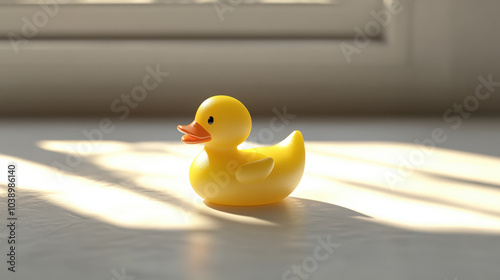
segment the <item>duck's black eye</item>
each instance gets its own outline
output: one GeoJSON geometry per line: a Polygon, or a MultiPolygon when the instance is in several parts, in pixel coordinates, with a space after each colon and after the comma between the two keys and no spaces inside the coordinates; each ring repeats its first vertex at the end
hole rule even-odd
{"type": "Polygon", "coordinates": [[[212,125],[214,123],[214,119],[211,115],[208,119],[208,124],[212,125]]]}

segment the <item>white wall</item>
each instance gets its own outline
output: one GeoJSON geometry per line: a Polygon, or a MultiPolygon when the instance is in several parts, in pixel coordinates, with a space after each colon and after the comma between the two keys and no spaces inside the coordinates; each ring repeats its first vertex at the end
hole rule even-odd
{"type": "MultiPolygon", "coordinates": [[[[114,100],[141,83],[146,74],[145,67],[159,64],[162,71],[170,72],[170,76],[148,95],[132,113],[139,115],[191,114],[203,99],[213,94],[230,94],[240,99],[255,113],[270,114],[273,107],[288,106],[289,111],[300,114],[441,114],[455,103],[474,93],[480,75],[500,81],[500,40],[497,35],[500,19],[496,15],[500,7],[500,2],[483,0],[409,1],[401,1],[402,12],[392,16],[390,25],[347,63],[340,47],[342,43],[354,44],[352,35],[332,36],[306,38],[299,35],[275,39],[271,36],[240,36],[236,39],[226,36],[209,39],[156,37],[145,39],[123,36],[110,39],[100,36],[66,39],[53,34],[32,39],[15,55],[8,40],[0,41],[0,113],[4,115],[47,114],[109,115],[115,113],[109,108],[114,100]]],[[[488,99],[481,102],[477,113],[500,113],[500,89],[488,99]]],[[[216,24],[229,25],[246,8],[239,6],[223,21],[216,24]]],[[[370,18],[370,10],[380,11],[371,6],[363,11],[368,15],[354,25],[363,28],[370,18]]]]}

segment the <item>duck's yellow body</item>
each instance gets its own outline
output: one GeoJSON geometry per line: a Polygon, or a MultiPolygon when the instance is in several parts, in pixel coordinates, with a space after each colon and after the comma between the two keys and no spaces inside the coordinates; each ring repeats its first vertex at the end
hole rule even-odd
{"type": "Polygon", "coordinates": [[[180,131],[186,133],[181,140],[186,143],[206,143],[204,149],[195,159],[190,168],[189,176],[191,184],[196,193],[209,202],[228,205],[258,205],[271,203],[279,201],[288,196],[298,185],[304,172],[305,160],[304,140],[300,131],[295,131],[283,141],[273,146],[241,150],[237,148],[249,135],[251,127],[250,115],[244,105],[234,98],[226,96],[215,96],[206,100],[199,108],[193,123],[188,126],[177,126],[180,131]]]}

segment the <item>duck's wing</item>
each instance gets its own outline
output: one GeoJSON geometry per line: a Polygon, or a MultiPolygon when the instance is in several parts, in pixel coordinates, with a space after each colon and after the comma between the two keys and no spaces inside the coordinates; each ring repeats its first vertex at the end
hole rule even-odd
{"type": "Polygon", "coordinates": [[[235,175],[237,180],[242,183],[246,183],[257,182],[263,180],[269,176],[274,167],[274,160],[270,157],[268,157],[263,159],[256,161],[243,164],[239,166],[236,170],[235,175]]]}

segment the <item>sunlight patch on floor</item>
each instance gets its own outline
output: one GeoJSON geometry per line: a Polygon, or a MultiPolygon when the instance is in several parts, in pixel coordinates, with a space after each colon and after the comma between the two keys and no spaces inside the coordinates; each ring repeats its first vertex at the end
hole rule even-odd
{"type": "Polygon", "coordinates": [[[15,161],[18,165],[19,189],[18,196],[22,197],[24,191],[35,192],[42,198],[54,204],[84,216],[89,216],[114,225],[124,227],[155,229],[170,229],[191,227],[190,220],[190,212],[185,210],[174,203],[166,203],[155,200],[138,192],[126,189],[122,185],[104,181],[93,180],[85,177],[59,172],[47,166],[17,158],[0,155],[0,162],[15,161]]]}
{"type": "MultiPolygon", "coordinates": [[[[302,181],[292,196],[338,205],[364,214],[372,218],[363,218],[372,222],[421,231],[471,232],[500,232],[500,188],[499,159],[494,157],[437,148],[420,164],[404,175],[400,183],[392,187],[387,181],[386,173],[400,174],[401,159],[409,158],[416,148],[413,144],[378,142],[307,142],[306,170],[302,181]]],[[[190,187],[188,173],[191,162],[202,148],[198,145],[187,145],[176,142],[144,142],[132,143],[112,141],[102,141],[83,153],[82,141],[42,141],[37,144],[41,149],[75,156],[82,155],[84,162],[99,171],[101,177],[95,178],[90,175],[80,176],[76,167],[74,173],[56,173],[51,167],[21,159],[0,155],[2,161],[17,161],[22,175],[20,188],[35,192],[49,201],[66,209],[94,217],[112,224],[125,227],[169,229],[182,228],[211,228],[213,219],[223,219],[241,223],[274,226],[272,222],[261,219],[218,211],[206,206],[190,187]]]]}
{"type": "Polygon", "coordinates": [[[328,198],[329,202],[355,210],[377,218],[385,223],[411,229],[452,231],[457,230],[499,231],[500,227],[500,208],[497,203],[500,199],[500,185],[492,182],[500,182],[500,174],[494,171],[500,169],[500,159],[488,156],[436,148],[418,164],[412,164],[409,169],[405,164],[401,173],[402,161],[416,162],[409,159],[416,149],[417,145],[383,142],[346,142],[340,143],[312,142],[307,144],[308,158],[305,180],[300,185],[314,186],[315,190],[300,188],[293,195],[315,199],[328,198]],[[402,178],[393,186],[388,179],[393,175],[402,178]],[[328,185],[336,187],[330,191],[328,185]]]}

